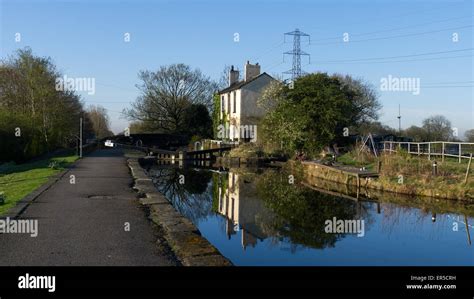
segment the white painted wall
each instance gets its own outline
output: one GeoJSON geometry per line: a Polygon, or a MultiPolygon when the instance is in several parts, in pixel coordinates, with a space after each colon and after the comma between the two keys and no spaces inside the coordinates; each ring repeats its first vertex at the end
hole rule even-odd
{"type": "MultiPolygon", "coordinates": [[[[239,130],[234,128],[240,128],[240,126],[252,125],[256,125],[259,119],[264,116],[265,112],[262,108],[258,107],[257,102],[263,91],[274,79],[268,75],[264,75],[245,85],[240,89],[226,93],[221,95],[221,105],[222,103],[222,96],[224,100],[224,112],[229,115],[230,121],[230,132],[229,137],[233,140],[240,140],[240,134],[239,130]],[[234,103],[236,107],[234,111],[234,103]]],[[[223,114],[221,108],[220,117],[223,120],[223,114]]]]}

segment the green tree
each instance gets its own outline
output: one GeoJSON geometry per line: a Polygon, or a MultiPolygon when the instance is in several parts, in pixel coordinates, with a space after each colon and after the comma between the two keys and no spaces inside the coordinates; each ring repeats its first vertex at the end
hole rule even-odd
{"type": "Polygon", "coordinates": [[[361,125],[373,122],[378,119],[378,112],[382,106],[378,101],[378,96],[373,86],[361,79],[356,79],[348,75],[337,74],[333,76],[338,79],[342,86],[346,87],[346,94],[350,100],[352,105],[351,118],[351,127],[355,132],[361,125]]]}
{"type": "Polygon", "coordinates": [[[210,116],[207,108],[202,104],[192,104],[184,111],[183,124],[183,129],[182,133],[191,136],[199,136],[204,138],[208,138],[212,137],[212,120],[210,116]]]}
{"type": "Polygon", "coordinates": [[[344,128],[357,125],[368,119],[373,119],[379,106],[374,97],[363,100],[366,96],[360,87],[362,83],[354,80],[350,81],[346,78],[342,79],[336,76],[329,76],[325,73],[317,73],[304,76],[297,79],[292,86],[276,85],[270,86],[273,90],[263,95],[259,102],[261,106],[266,107],[268,112],[261,123],[265,137],[271,142],[281,145],[285,152],[292,154],[296,151],[304,151],[311,155],[315,155],[325,146],[343,136],[344,128]],[[365,102],[371,102],[370,107],[363,107],[365,102]]]}
{"type": "Polygon", "coordinates": [[[6,123],[4,139],[2,137],[2,144],[16,144],[9,149],[14,153],[0,152],[0,160],[11,159],[19,161],[31,158],[60,147],[67,147],[75,140],[79,127],[79,119],[83,114],[83,107],[79,97],[72,91],[56,89],[55,79],[62,76],[57,70],[50,58],[34,56],[30,48],[25,48],[18,51],[8,59],[2,62],[0,69],[0,123],[6,123]],[[20,129],[21,136],[15,136],[9,126],[20,129]]]}

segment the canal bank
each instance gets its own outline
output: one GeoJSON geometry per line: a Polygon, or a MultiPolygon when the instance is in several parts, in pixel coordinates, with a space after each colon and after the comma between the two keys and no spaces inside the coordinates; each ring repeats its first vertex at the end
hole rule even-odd
{"type": "Polygon", "coordinates": [[[164,195],[157,191],[152,181],[145,172],[137,158],[129,158],[127,162],[132,174],[134,181],[133,189],[137,191],[140,198],[140,203],[147,208],[149,215],[149,219],[159,226],[163,230],[165,239],[181,263],[186,266],[230,266],[233,264],[226,258],[206,239],[201,234],[196,226],[189,220],[178,212],[174,208],[164,195]]]}
{"type": "Polygon", "coordinates": [[[415,196],[429,197],[431,198],[455,200],[469,202],[474,202],[474,195],[473,190],[470,190],[469,185],[461,182],[451,182],[450,178],[445,179],[452,183],[448,189],[443,186],[434,186],[430,187],[425,183],[418,179],[412,179],[402,174],[393,177],[389,177],[375,173],[368,173],[365,176],[365,171],[353,170],[344,170],[343,167],[336,167],[315,162],[309,161],[294,161],[290,160],[287,163],[289,169],[293,172],[300,173],[306,182],[311,183],[312,178],[317,178],[335,182],[356,188],[359,193],[365,190],[370,190],[415,196]]]}
{"type": "Polygon", "coordinates": [[[469,242],[473,219],[473,207],[456,201],[436,200],[424,200],[387,193],[382,197],[367,199],[361,193],[358,200],[340,193],[331,193],[324,189],[332,186],[320,184],[320,191],[302,184],[296,174],[294,184],[289,178],[290,173],[280,169],[238,167],[225,169],[196,167],[192,165],[165,165],[149,159],[150,163],[143,166],[155,187],[180,214],[191,221],[205,238],[236,266],[279,266],[410,265],[472,265],[472,248],[469,242]],[[326,220],[338,218],[364,221],[366,234],[362,237],[349,233],[325,233],[326,220]],[[179,182],[184,177],[185,181],[179,182]]]}

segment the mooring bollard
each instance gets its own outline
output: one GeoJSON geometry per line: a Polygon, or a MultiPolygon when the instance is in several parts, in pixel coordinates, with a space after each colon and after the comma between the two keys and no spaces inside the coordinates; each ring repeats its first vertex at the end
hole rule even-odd
{"type": "Polygon", "coordinates": [[[435,177],[437,174],[437,163],[435,160],[432,165],[432,173],[435,177]]]}

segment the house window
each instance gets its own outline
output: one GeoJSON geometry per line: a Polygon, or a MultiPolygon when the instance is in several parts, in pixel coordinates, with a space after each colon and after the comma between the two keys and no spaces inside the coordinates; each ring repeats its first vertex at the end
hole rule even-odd
{"type": "Polygon", "coordinates": [[[233,113],[236,113],[236,93],[234,90],[233,95],[233,113]]]}
{"type": "Polygon", "coordinates": [[[227,99],[227,111],[229,114],[231,110],[230,107],[231,104],[230,99],[231,95],[229,92],[227,99]]]}
{"type": "Polygon", "coordinates": [[[224,96],[221,96],[221,111],[224,112],[225,111],[224,107],[225,109],[224,104],[225,104],[224,100],[224,96]]]}

